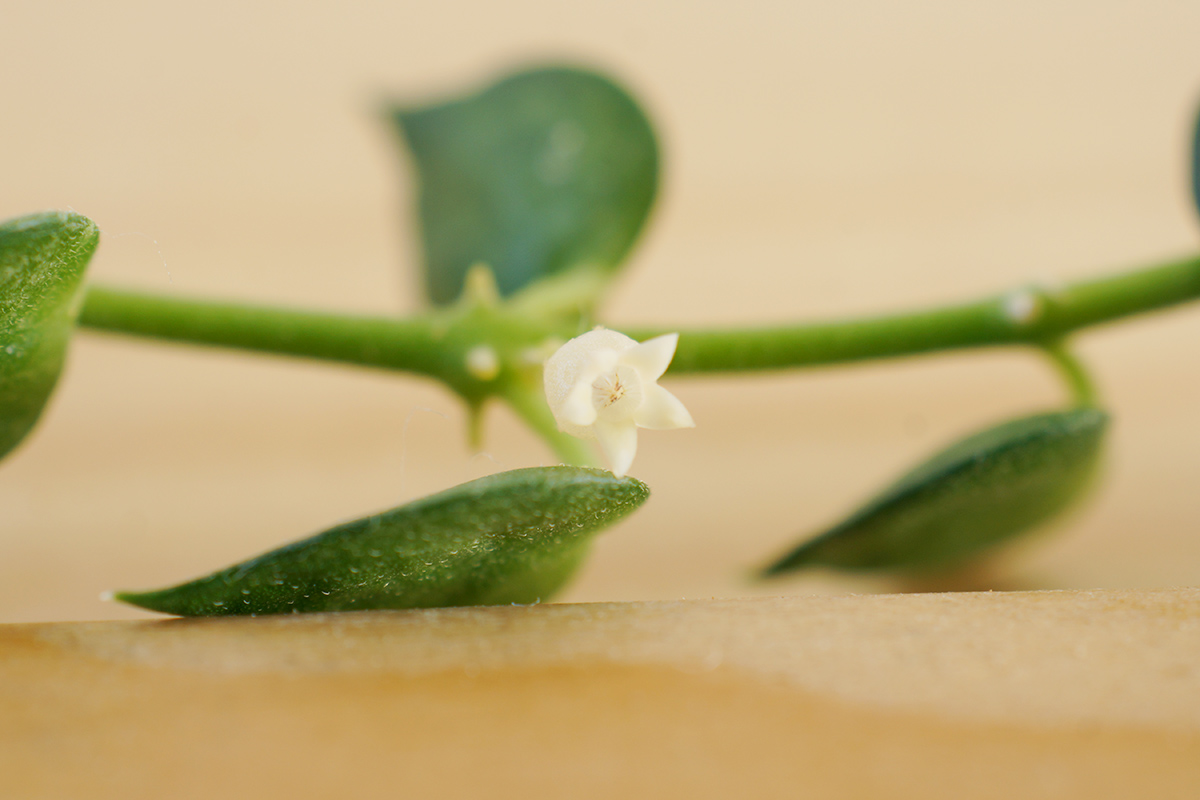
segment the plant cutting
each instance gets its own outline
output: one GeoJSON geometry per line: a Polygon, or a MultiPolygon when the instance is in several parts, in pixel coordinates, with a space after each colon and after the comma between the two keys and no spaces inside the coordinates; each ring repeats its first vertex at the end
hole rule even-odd
{"type": "Polygon", "coordinates": [[[87,283],[84,272],[100,238],[95,224],[73,212],[40,213],[0,224],[0,454],[7,453],[28,435],[52,392],[71,337],[81,330],[357,365],[435,380],[462,399],[470,413],[469,441],[481,444],[481,413],[488,402],[505,402],[550,448],[563,465],[503,472],[334,528],[179,586],[114,593],[118,600],[177,615],[264,614],[548,600],[582,564],[593,536],[633,511],[648,497],[648,488],[632,476],[640,429],[650,430],[645,446],[664,447],[694,424],[677,377],[716,372],[734,381],[749,373],[995,347],[1022,348],[1053,366],[1071,397],[1065,405],[995,424],[948,444],[826,530],[806,534],[789,552],[764,558],[763,580],[814,567],[928,576],[963,569],[1060,514],[1084,498],[1102,458],[1109,418],[1088,371],[1071,349],[1074,338],[1095,327],[1192,301],[1200,295],[1200,254],[1056,287],[1024,286],[956,304],[854,319],[703,329],[655,323],[616,331],[604,325],[603,300],[651,215],[659,179],[659,145],[648,117],[626,90],[602,75],[571,67],[524,70],[465,95],[429,105],[392,107],[387,118],[414,161],[427,309],[412,316],[365,316],[158,295],[87,283]]]}

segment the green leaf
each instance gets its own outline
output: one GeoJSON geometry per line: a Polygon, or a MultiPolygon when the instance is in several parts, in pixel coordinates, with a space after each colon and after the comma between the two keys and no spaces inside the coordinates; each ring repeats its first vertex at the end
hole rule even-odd
{"type": "Polygon", "coordinates": [[[459,297],[468,268],[481,261],[493,268],[501,294],[506,296],[539,279],[576,270],[612,272],[623,261],[644,224],[657,191],[658,148],[650,122],[632,98],[609,79],[581,69],[558,67],[520,72],[467,97],[426,106],[392,108],[391,116],[414,156],[419,180],[419,205],[428,295],[434,303],[445,304],[459,297]]]}
{"type": "Polygon", "coordinates": [[[82,300],[83,274],[98,242],[98,229],[90,220],[72,212],[48,212],[0,222],[0,458],[9,452],[21,441],[37,421],[57,381],[82,300]]]}
{"type": "Polygon", "coordinates": [[[1058,514],[1083,492],[1097,463],[1109,416],[1090,406],[1016,419],[972,435],[922,463],[845,521],[799,546],[763,571],[767,577],[815,565],[863,571],[935,572],[957,568],[989,549],[1058,514]]]}
{"type": "Polygon", "coordinates": [[[593,534],[635,510],[650,495],[646,486],[633,478],[618,478],[603,470],[573,467],[546,467],[515,470],[479,479],[401,507],[337,527],[208,576],[164,590],[116,593],[117,599],[152,610],[184,616],[266,614],[538,602],[547,598],[571,576],[583,557],[593,534]]]}
{"type": "Polygon", "coordinates": [[[1197,116],[1193,124],[1191,156],[1191,186],[1193,201],[1198,212],[1200,212],[1200,110],[1198,110],[1197,116]]]}

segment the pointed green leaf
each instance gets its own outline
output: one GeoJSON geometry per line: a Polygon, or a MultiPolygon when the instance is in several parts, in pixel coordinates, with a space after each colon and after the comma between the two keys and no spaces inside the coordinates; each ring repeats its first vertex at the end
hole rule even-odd
{"type": "Polygon", "coordinates": [[[506,296],[539,279],[576,270],[611,272],[622,262],[644,224],[657,191],[658,149],[649,120],[631,97],[609,79],[580,69],[560,67],[529,70],[506,78],[466,98],[420,107],[397,107],[390,113],[415,158],[419,182],[419,205],[428,295],[434,303],[445,304],[459,297],[468,268],[483,261],[494,270],[501,293],[506,296]]]}
{"type": "Polygon", "coordinates": [[[83,273],[98,243],[98,229],[90,220],[72,212],[48,212],[0,222],[0,458],[14,448],[35,424],[54,387],[63,366],[66,351],[82,299],[83,273]]]}
{"type": "Polygon", "coordinates": [[[650,494],[646,486],[633,478],[618,478],[603,470],[573,467],[546,467],[515,470],[479,479],[383,513],[347,523],[208,576],[164,590],[116,593],[117,599],[152,610],[184,616],[266,614],[537,602],[546,599],[566,582],[582,559],[593,534],[635,510],[650,494]]]}
{"type": "Polygon", "coordinates": [[[1085,407],[1017,419],[972,435],[918,466],[848,519],[800,546],[764,570],[770,576],[815,565],[851,570],[929,572],[956,568],[988,549],[1056,515],[1078,497],[1094,472],[1109,417],[1096,408],[1085,407]]]}

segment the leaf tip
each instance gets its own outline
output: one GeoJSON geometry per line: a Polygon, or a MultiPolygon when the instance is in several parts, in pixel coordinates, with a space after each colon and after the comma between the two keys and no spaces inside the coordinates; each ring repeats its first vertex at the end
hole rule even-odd
{"type": "Polygon", "coordinates": [[[148,610],[163,613],[178,613],[169,609],[163,608],[161,603],[156,603],[155,599],[162,593],[153,591],[147,592],[140,592],[120,590],[110,590],[101,593],[100,598],[108,602],[118,602],[148,610]]]}
{"type": "Polygon", "coordinates": [[[765,581],[796,570],[803,567],[816,564],[810,557],[812,542],[808,542],[791,551],[784,556],[756,569],[751,576],[755,581],[765,581]]]}

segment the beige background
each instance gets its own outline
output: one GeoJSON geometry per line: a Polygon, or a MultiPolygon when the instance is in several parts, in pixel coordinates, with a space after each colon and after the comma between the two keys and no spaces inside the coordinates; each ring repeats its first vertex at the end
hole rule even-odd
{"type": "MultiPolygon", "coordinates": [[[[417,308],[410,201],[393,141],[375,113],[382,97],[418,97],[477,84],[499,69],[532,60],[567,59],[605,67],[632,87],[660,126],[666,152],[665,188],[656,218],[607,308],[609,322],[728,323],[866,313],[966,298],[1035,280],[1062,280],[1194,252],[1200,236],[1185,184],[1188,131],[1200,84],[1200,6],[1190,2],[848,3],[338,3],[41,3],[8,1],[0,15],[0,218],[65,206],[91,216],[105,232],[91,277],[161,291],[376,312],[417,308]]],[[[32,439],[0,468],[0,622],[137,616],[96,599],[104,588],[153,586],[184,579],[328,526],[496,470],[551,461],[547,451],[498,409],[491,415],[487,455],[467,452],[456,401],[438,388],[409,378],[81,334],[52,407],[32,439]]],[[[696,431],[646,434],[634,471],[655,493],[647,508],[605,536],[567,600],[617,600],[876,590],[888,584],[818,575],[756,588],[741,581],[746,569],[834,518],[927,450],[970,428],[1057,401],[1060,392],[1043,365],[1021,353],[991,353],[731,380],[678,380],[672,386],[698,419],[696,431]]],[[[995,587],[1142,587],[1196,584],[1200,577],[1200,359],[1200,312],[1189,309],[1091,334],[1081,344],[1116,418],[1103,493],[1055,536],[1023,550],[999,569],[995,587]]]]}

